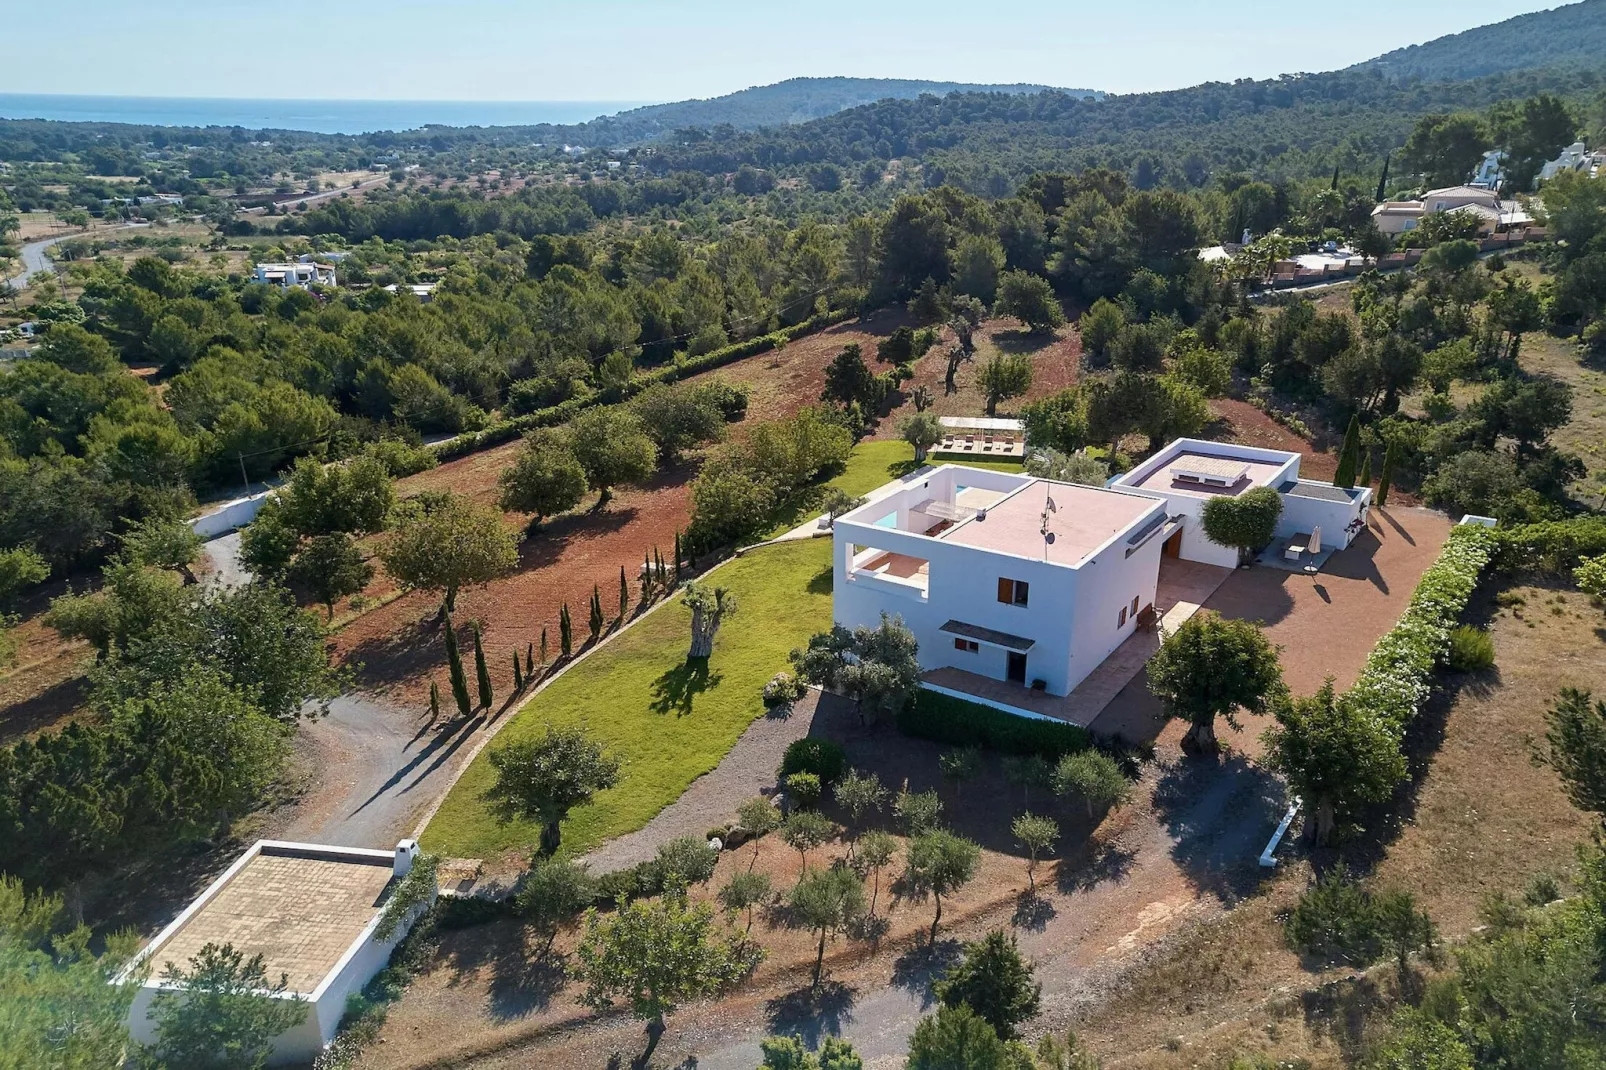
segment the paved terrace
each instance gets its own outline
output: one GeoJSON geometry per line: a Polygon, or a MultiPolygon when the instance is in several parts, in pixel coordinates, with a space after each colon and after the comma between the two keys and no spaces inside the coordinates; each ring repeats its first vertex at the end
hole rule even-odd
{"type": "Polygon", "coordinates": [[[1281,464],[1185,450],[1138,482],[1126,486],[1152,491],[1185,494],[1196,497],[1237,496],[1254,487],[1267,485],[1281,468],[1281,464]],[[1235,473],[1241,469],[1245,475],[1228,488],[1177,478],[1178,472],[1207,472],[1213,475],[1230,471],[1235,473]]]}
{"type": "Polygon", "coordinates": [[[371,864],[346,858],[320,858],[265,849],[252,857],[233,877],[151,956],[152,978],[158,980],[169,963],[184,968],[206,943],[231,944],[246,956],[264,955],[267,977],[276,982],[281,973],[287,975],[289,990],[306,995],[314,991],[368,925],[383,902],[393,874],[392,860],[382,857],[371,864]]]}
{"type": "Polygon", "coordinates": [[[1102,545],[1128,529],[1156,506],[1153,498],[1065,483],[1036,479],[987,509],[985,521],[979,514],[938,535],[945,542],[1036,558],[1062,565],[1077,566],[1102,545]],[[1050,513],[1047,521],[1054,540],[1047,542],[1041,532],[1043,512],[1051,498],[1057,511],[1050,513]]]}
{"type": "MultiPolygon", "coordinates": [[[[1160,629],[1135,631],[1067,696],[1059,697],[948,666],[922,674],[923,682],[978,698],[999,702],[1053,719],[1084,726],[1091,724],[1111,701],[1142,671],[1144,665],[1160,645],[1160,629]]],[[[1167,557],[1162,562],[1155,605],[1162,629],[1173,630],[1196,613],[1233,572],[1229,569],[1167,557]]]]}

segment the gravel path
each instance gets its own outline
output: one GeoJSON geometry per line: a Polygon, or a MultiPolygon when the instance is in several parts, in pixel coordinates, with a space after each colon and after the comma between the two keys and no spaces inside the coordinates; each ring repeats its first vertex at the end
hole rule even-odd
{"type": "Polygon", "coordinates": [[[583,858],[593,873],[606,873],[652,859],[660,845],[676,837],[703,834],[711,827],[733,819],[740,803],[775,788],[775,775],[787,745],[809,734],[820,693],[811,689],[787,717],[765,717],[755,721],[714,769],[693,782],[682,795],[640,829],[610,841],[583,858]]]}

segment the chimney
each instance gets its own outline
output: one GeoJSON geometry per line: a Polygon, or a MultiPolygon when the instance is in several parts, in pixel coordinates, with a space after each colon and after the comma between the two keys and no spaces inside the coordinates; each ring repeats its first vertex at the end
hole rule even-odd
{"type": "Polygon", "coordinates": [[[395,849],[393,868],[393,875],[399,878],[404,877],[409,873],[419,852],[419,846],[416,840],[409,839],[400,840],[395,849]]]}

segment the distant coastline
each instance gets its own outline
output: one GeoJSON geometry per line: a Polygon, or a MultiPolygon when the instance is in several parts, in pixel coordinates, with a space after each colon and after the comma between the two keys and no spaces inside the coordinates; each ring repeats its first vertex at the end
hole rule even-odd
{"type": "Polygon", "coordinates": [[[252,130],[273,129],[345,134],[409,130],[432,124],[459,127],[581,123],[648,103],[631,101],[387,101],[137,97],[0,93],[0,118],[119,123],[180,127],[237,126],[252,130]]]}

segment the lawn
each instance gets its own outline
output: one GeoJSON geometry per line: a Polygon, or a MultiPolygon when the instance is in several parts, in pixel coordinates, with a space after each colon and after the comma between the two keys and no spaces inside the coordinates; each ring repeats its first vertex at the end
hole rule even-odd
{"type": "Polygon", "coordinates": [[[762,714],[761,691],[765,682],[785,665],[788,652],[830,625],[831,614],[830,543],[819,539],[767,548],[725,564],[710,580],[735,592],[739,611],[719,633],[707,678],[688,677],[683,664],[689,637],[688,612],[678,605],[664,606],[564,674],[522,708],[493,744],[464,773],[424,832],[424,849],[447,856],[484,858],[535,844],[539,832],[533,824],[500,824],[479,798],[493,776],[486,754],[502,742],[541,734],[547,724],[583,725],[625,765],[618,785],[572,813],[563,826],[563,854],[577,855],[646,823],[695,779],[718,764],[753,719],[762,714]]]}

